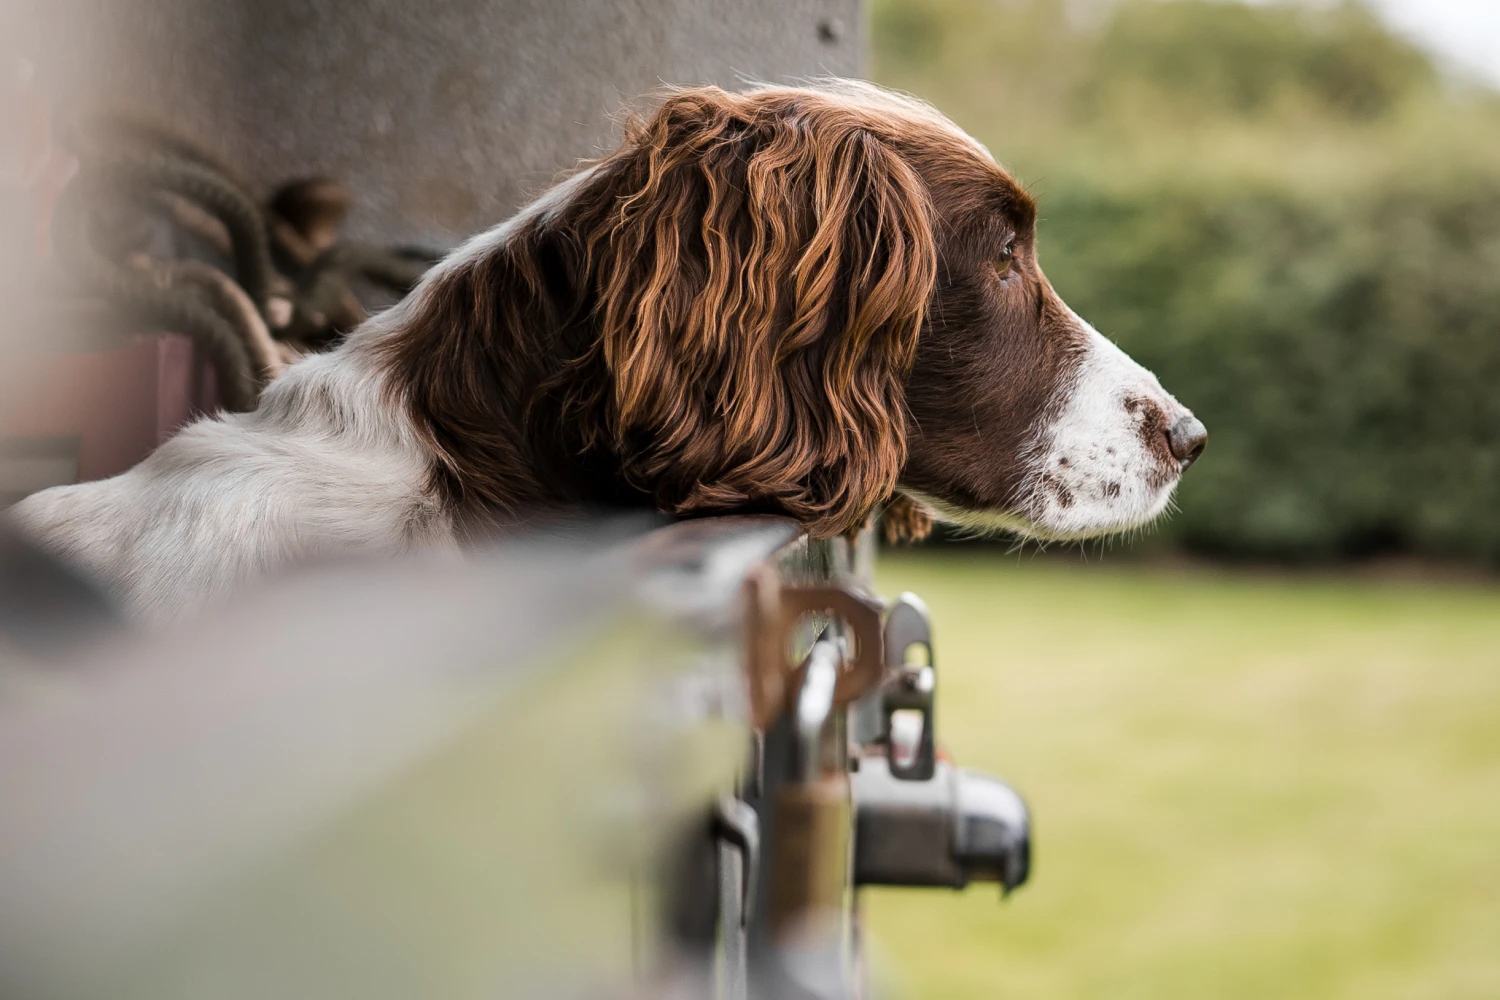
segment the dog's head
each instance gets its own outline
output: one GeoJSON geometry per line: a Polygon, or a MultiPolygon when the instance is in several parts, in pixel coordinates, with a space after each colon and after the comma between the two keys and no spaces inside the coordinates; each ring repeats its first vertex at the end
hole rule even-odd
{"type": "Polygon", "coordinates": [[[1040,270],[1035,247],[1035,203],[981,146],[927,105],[865,85],[839,82],[812,88],[762,88],[738,95],[707,87],[675,92],[648,119],[632,123],[619,150],[566,181],[514,220],[455,253],[419,291],[393,366],[405,401],[444,459],[438,482],[454,493],[501,506],[515,498],[517,466],[557,467],[556,453],[609,457],[609,469],[664,509],[681,513],[757,509],[788,512],[821,536],[848,531],[896,493],[959,525],[1058,539],[1122,530],[1156,517],[1206,438],[1202,426],[1145,371],[1065,306],[1040,270]],[[493,430],[495,412],[520,411],[520,426],[493,430]]]}

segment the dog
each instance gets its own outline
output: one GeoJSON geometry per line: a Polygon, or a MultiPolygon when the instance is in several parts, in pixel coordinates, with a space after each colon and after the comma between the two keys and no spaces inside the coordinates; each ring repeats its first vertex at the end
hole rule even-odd
{"type": "Polygon", "coordinates": [[[1150,374],[1063,304],[1037,263],[1035,202],[983,147],[929,105],[866,83],[827,80],[810,86],[670,90],[651,114],[629,121],[620,148],[572,174],[512,218],[455,249],[404,301],[367,321],[333,351],[300,360],[266,390],[256,410],[193,422],[132,470],[108,480],[54,488],[25,499],[11,513],[26,534],[106,587],[132,617],[161,623],[219,600],[246,582],[297,562],[355,552],[460,549],[475,537],[571,507],[646,506],[677,515],[764,511],[796,517],[815,538],[856,531],[886,502],[975,530],[1062,541],[1122,531],[1155,519],[1207,439],[1203,425],[1150,374]]]}

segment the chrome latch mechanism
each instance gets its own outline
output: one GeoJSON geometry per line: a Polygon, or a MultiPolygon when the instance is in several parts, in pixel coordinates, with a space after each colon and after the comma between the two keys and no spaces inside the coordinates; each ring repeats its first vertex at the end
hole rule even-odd
{"type": "Polygon", "coordinates": [[[1030,816],[1024,800],[1007,784],[991,776],[939,762],[932,779],[921,781],[894,780],[883,756],[868,757],[852,778],[857,823],[854,872],[856,885],[946,886],[960,889],[975,881],[997,882],[1005,895],[1026,882],[1031,866],[1030,816]]]}
{"type": "Polygon", "coordinates": [[[933,777],[936,767],[934,712],[936,679],[929,614],[924,602],[913,593],[902,593],[891,608],[884,627],[884,640],[887,678],[882,693],[880,739],[887,744],[890,775],[900,781],[926,781],[933,777]],[[914,648],[920,651],[925,663],[908,661],[914,648]]]}
{"type": "Polygon", "coordinates": [[[854,877],[856,885],[948,886],[959,889],[973,881],[996,881],[1007,894],[1029,878],[1031,846],[1029,809],[1019,795],[1001,780],[937,760],[933,706],[936,684],[931,628],[925,603],[906,592],[892,605],[883,631],[888,676],[879,692],[879,726],[875,739],[861,748],[860,768],[851,776],[856,818],[854,877]]]}

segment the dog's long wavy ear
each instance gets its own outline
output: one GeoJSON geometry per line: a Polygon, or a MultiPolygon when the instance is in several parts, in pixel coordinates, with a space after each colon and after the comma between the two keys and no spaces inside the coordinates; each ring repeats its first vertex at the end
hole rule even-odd
{"type": "Polygon", "coordinates": [[[599,185],[577,221],[597,295],[598,358],[608,370],[609,431],[628,478],[665,508],[685,513],[748,507],[783,511],[801,519],[816,536],[834,535],[859,524],[893,491],[907,451],[904,387],[935,280],[936,264],[928,190],[880,130],[877,111],[853,111],[844,103],[804,91],[762,91],[741,95],[705,88],[673,93],[649,120],[633,125],[621,150],[602,163],[599,185]]]}

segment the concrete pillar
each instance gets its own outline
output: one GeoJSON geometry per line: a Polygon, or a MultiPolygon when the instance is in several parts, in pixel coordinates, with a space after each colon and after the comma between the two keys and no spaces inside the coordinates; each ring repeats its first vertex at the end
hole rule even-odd
{"type": "Polygon", "coordinates": [[[779,81],[820,74],[858,75],[862,62],[861,0],[285,0],[23,0],[40,19],[11,37],[37,66],[40,83],[62,93],[101,95],[146,106],[205,139],[261,184],[320,173],[348,183],[357,206],[345,233],[356,238],[447,245],[508,215],[564,168],[611,145],[611,116],[623,102],[661,84],[716,83],[727,87],[748,79],[779,81]]]}

